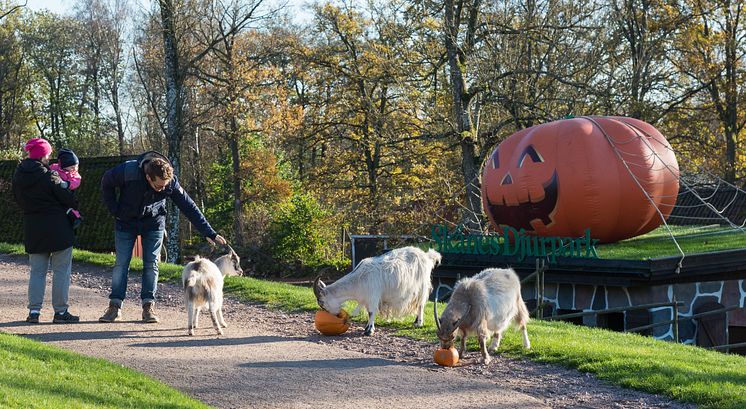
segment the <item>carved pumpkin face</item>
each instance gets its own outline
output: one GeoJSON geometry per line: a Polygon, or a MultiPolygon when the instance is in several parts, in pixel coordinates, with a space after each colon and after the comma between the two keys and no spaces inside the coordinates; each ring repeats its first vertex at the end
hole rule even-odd
{"type": "Polygon", "coordinates": [[[522,130],[510,136],[495,149],[485,163],[482,176],[482,197],[484,209],[493,225],[500,232],[505,225],[541,236],[578,237],[583,235],[586,228],[590,228],[592,237],[604,242],[612,242],[646,233],[662,223],[656,207],[667,217],[670,213],[678,193],[678,164],[668,142],[655,128],[639,120],[620,117],[586,117],[557,121],[522,130]]]}

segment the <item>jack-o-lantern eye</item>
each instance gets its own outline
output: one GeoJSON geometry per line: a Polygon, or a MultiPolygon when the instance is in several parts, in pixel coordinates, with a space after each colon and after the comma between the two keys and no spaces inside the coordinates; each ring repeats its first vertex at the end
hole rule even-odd
{"type": "Polygon", "coordinates": [[[492,162],[492,168],[494,169],[499,168],[499,150],[497,149],[495,149],[493,153],[491,158],[492,162]]]}
{"type": "Polygon", "coordinates": [[[545,162],[541,155],[537,152],[533,146],[529,145],[520,156],[520,159],[517,167],[520,168],[522,167],[525,161],[526,157],[530,157],[533,162],[545,162]]]}

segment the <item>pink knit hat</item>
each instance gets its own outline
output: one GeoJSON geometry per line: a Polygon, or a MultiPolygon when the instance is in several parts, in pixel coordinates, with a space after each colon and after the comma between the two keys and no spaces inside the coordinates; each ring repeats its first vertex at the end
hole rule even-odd
{"type": "Polygon", "coordinates": [[[48,141],[42,138],[33,138],[28,140],[24,148],[29,154],[29,158],[34,159],[40,159],[52,152],[52,148],[48,141]]]}

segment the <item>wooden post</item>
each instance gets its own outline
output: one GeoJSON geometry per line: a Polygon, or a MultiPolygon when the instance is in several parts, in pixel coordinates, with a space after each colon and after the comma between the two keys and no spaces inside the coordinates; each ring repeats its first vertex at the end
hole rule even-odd
{"type": "Polygon", "coordinates": [[[132,252],[132,257],[142,258],[142,252],[143,254],[142,245],[142,240],[141,236],[138,235],[134,244],[132,252]]]}
{"type": "Polygon", "coordinates": [[[541,319],[541,304],[542,302],[540,288],[540,273],[538,267],[539,261],[537,258],[536,263],[536,270],[535,285],[536,307],[536,313],[535,317],[538,319],[541,319]]]}
{"type": "Polygon", "coordinates": [[[673,311],[673,329],[674,341],[679,344],[679,334],[678,321],[679,323],[678,316],[678,306],[675,294],[674,292],[672,301],[673,303],[672,309],[673,311]]]}

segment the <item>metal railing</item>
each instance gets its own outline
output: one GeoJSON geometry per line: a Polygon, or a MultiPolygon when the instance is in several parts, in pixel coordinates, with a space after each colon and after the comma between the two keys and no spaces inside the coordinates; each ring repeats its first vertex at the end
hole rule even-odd
{"type": "Polygon", "coordinates": [[[543,313],[545,304],[544,301],[545,288],[544,283],[544,274],[547,268],[545,259],[536,258],[536,270],[521,280],[521,285],[535,279],[536,304],[536,308],[530,312],[530,315],[534,315],[538,319],[543,319],[543,313]]]}

